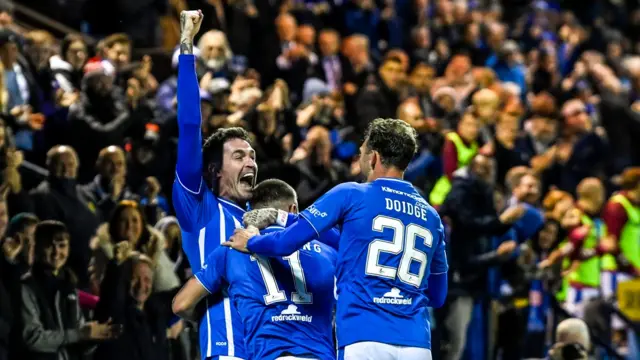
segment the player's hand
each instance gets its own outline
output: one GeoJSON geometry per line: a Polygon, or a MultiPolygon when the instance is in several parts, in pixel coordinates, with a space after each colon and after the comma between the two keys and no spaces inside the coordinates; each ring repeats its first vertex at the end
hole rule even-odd
{"type": "Polygon", "coordinates": [[[194,10],[192,11],[182,11],[180,15],[181,35],[181,39],[186,41],[192,42],[199,30],[203,19],[203,15],[201,10],[194,10]]]}
{"type": "Polygon", "coordinates": [[[221,245],[226,246],[242,252],[249,253],[247,246],[248,240],[252,237],[259,234],[256,228],[252,228],[248,229],[236,229],[230,239],[221,245]]]}
{"type": "Polygon", "coordinates": [[[250,211],[244,214],[243,221],[245,228],[248,228],[249,226],[253,226],[259,229],[262,229],[266,227],[275,223],[277,219],[278,215],[278,210],[274,208],[264,208],[250,211]]]}

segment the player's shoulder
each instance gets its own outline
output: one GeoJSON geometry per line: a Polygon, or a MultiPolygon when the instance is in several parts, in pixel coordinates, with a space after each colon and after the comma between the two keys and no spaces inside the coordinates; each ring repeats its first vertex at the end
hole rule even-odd
{"type": "Polygon", "coordinates": [[[355,182],[351,181],[353,182],[345,182],[337,185],[332,189],[336,192],[340,192],[344,193],[351,192],[362,192],[366,191],[367,187],[368,184],[363,184],[355,182]]]}

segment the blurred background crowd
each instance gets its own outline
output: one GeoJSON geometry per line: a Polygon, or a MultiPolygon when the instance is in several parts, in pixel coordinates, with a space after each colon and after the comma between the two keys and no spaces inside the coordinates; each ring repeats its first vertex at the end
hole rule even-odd
{"type": "Polygon", "coordinates": [[[640,85],[640,2],[635,0],[135,0],[94,1],[82,0],[0,0],[0,206],[0,359],[150,359],[192,360],[198,356],[193,327],[171,316],[170,298],[192,273],[181,249],[180,227],[172,214],[171,193],[176,155],[176,73],[180,10],[201,8],[205,16],[196,50],[204,136],[221,127],[241,126],[251,132],[261,179],[279,177],[296,188],[303,208],[340,181],[361,181],[355,158],[363,130],[373,118],[400,118],[415,127],[422,147],[405,175],[439,211],[448,226],[449,294],[446,306],[433,312],[434,359],[513,359],[550,357],[554,359],[638,359],[637,325],[617,308],[640,307],[640,297],[618,307],[616,286],[640,276],[640,166],[640,85]],[[129,258],[130,249],[145,255],[129,258]]]}

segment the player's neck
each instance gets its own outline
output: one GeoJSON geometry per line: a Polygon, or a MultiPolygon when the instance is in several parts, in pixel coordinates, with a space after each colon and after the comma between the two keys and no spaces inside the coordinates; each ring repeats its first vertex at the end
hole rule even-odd
{"type": "Polygon", "coordinates": [[[404,171],[400,171],[399,169],[392,167],[388,167],[390,168],[383,168],[377,169],[372,172],[372,177],[368,180],[373,181],[382,178],[388,178],[393,179],[404,180],[404,171]]]}

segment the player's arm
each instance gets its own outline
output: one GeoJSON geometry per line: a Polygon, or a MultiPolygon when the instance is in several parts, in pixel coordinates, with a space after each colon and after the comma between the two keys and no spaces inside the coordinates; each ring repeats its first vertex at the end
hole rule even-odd
{"type": "Polygon", "coordinates": [[[207,190],[202,177],[203,170],[201,115],[201,105],[199,91],[199,85],[196,73],[196,57],[192,54],[193,44],[193,39],[197,33],[202,21],[202,14],[198,11],[182,11],[181,16],[181,51],[178,64],[177,99],[177,115],[179,132],[177,150],[176,176],[172,194],[176,215],[183,229],[190,232],[198,230],[211,219],[212,215],[218,211],[217,202],[215,196],[206,196],[207,190]]]}
{"type": "MultiPolygon", "coordinates": [[[[243,220],[245,227],[253,226],[259,229],[263,229],[270,225],[276,224],[283,227],[289,227],[296,223],[300,217],[296,214],[288,213],[284,211],[273,208],[264,208],[249,211],[244,215],[243,220]]],[[[338,248],[340,236],[340,231],[336,228],[331,228],[319,234],[319,241],[337,250],[338,248]]]]}
{"type": "Polygon", "coordinates": [[[343,183],[333,188],[300,214],[300,219],[289,227],[282,231],[253,236],[256,233],[250,233],[245,230],[237,230],[229,241],[222,244],[238,250],[266,256],[286,256],[292,253],[314,238],[318,238],[322,241],[320,234],[336,225],[343,216],[351,202],[352,190],[355,183],[343,183]]]}
{"type": "Polygon", "coordinates": [[[440,308],[445,302],[448,290],[448,264],[446,256],[446,245],[443,225],[441,223],[438,232],[439,237],[438,244],[430,265],[430,274],[428,280],[427,295],[429,299],[428,307],[440,308]]]}
{"type": "Polygon", "coordinates": [[[172,303],[172,311],[177,315],[188,320],[197,321],[198,319],[195,313],[196,305],[204,298],[210,294],[218,292],[221,288],[225,280],[225,269],[226,255],[229,249],[219,247],[207,257],[204,267],[192,277],[186,283],[175,296],[172,303]]]}

